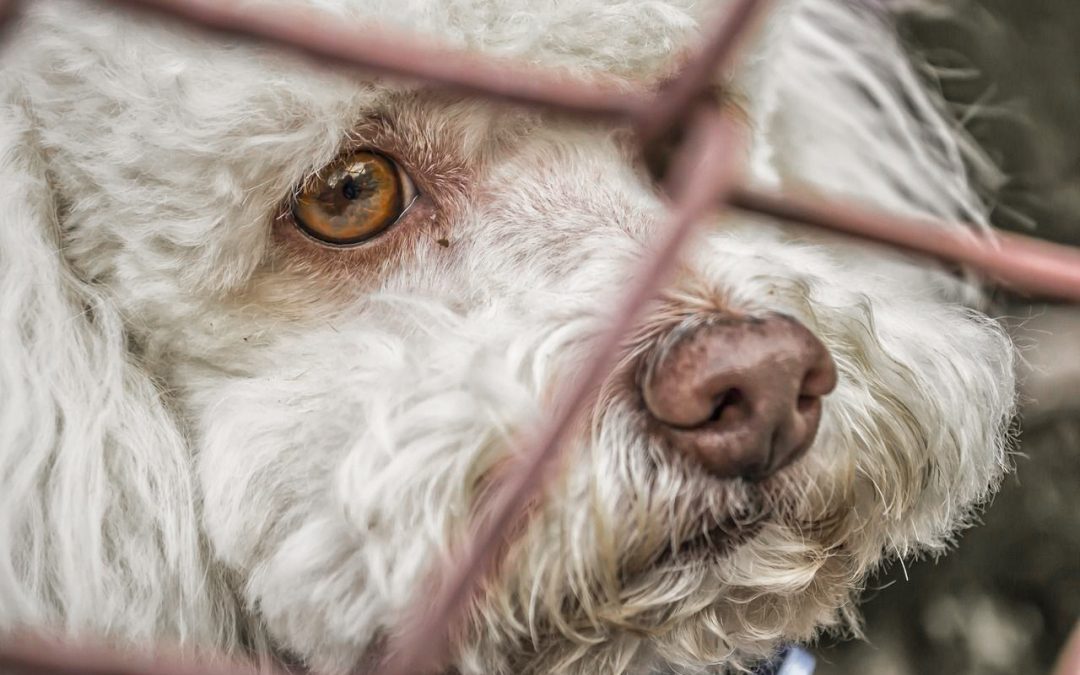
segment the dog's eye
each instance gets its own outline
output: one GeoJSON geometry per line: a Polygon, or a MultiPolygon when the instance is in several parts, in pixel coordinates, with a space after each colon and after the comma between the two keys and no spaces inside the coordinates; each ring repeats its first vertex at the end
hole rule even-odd
{"type": "Polygon", "coordinates": [[[378,235],[397,222],[415,198],[416,191],[409,176],[389,157],[367,150],[361,150],[344,155],[307,182],[297,196],[293,208],[293,215],[298,226],[309,235],[325,243],[337,246],[347,246],[361,243],[378,235]]]}

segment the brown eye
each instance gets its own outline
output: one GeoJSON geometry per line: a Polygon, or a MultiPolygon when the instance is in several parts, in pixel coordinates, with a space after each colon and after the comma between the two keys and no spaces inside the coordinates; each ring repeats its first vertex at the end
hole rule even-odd
{"type": "Polygon", "coordinates": [[[415,198],[415,190],[409,177],[390,159],[374,152],[363,150],[342,156],[305,184],[295,200],[293,213],[297,224],[304,232],[321,241],[332,245],[345,246],[357,244],[376,236],[395,223],[415,198]]]}

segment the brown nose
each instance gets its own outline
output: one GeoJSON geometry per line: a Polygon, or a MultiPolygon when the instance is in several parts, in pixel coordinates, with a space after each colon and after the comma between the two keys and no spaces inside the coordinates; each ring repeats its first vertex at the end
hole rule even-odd
{"type": "Polygon", "coordinates": [[[674,332],[643,365],[640,382],[645,405],[672,446],[698,461],[717,477],[765,478],[796,459],[810,446],[816,434],[822,411],[821,397],[832,391],[838,381],[833,361],[824,345],[800,322],[778,313],[759,317],[719,317],[692,329],[674,332]]]}

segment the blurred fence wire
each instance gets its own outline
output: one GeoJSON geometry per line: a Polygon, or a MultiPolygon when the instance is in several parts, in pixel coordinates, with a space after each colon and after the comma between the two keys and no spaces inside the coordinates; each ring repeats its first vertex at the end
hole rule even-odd
{"type": "MultiPolygon", "coordinates": [[[[257,42],[299,54],[321,65],[402,78],[461,93],[598,120],[633,130],[643,157],[662,139],[682,138],[663,181],[670,202],[668,222],[659,230],[651,255],[644,257],[609,326],[598,339],[591,359],[521,449],[518,465],[508,472],[476,523],[456,563],[432,571],[430,592],[419,593],[414,607],[382,652],[378,675],[415,675],[437,671],[447,657],[449,635],[490,569],[500,542],[523,516],[526,505],[541,495],[544,479],[577,415],[612,368],[613,354],[660,288],[697,223],[706,213],[718,210],[741,211],[827,229],[972,268],[991,281],[1024,293],[1080,303],[1080,250],[1003,232],[978,233],[976,229],[893,215],[808,194],[780,194],[744,183],[739,164],[743,139],[740,124],[707,94],[717,74],[730,70],[740,47],[766,10],[766,0],[732,0],[676,74],[656,87],[633,89],[600,76],[585,78],[443,48],[417,36],[342,24],[341,19],[312,11],[279,6],[251,11],[233,3],[210,0],[96,0],[104,4],[205,29],[221,37],[257,42]]],[[[166,655],[138,656],[94,646],[12,636],[0,646],[0,669],[36,674],[57,673],[84,675],[231,675],[257,671],[254,665],[215,660],[197,661],[166,655]]],[[[0,29],[17,30],[18,6],[13,0],[0,0],[0,29]]]]}

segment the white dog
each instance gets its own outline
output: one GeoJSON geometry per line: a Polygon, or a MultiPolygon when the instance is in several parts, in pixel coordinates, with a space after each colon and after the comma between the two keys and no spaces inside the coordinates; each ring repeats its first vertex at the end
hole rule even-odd
{"type": "MultiPolygon", "coordinates": [[[[41,629],[141,648],[170,645],[302,662],[322,672],[342,672],[374,663],[434,566],[452,556],[475,511],[547,405],[554,386],[573,376],[607,320],[609,308],[664,220],[664,205],[624,132],[550,114],[437,92],[423,86],[333,72],[265,47],[225,43],[171,24],[146,23],[90,2],[40,0],[6,33],[0,87],[0,627],[41,629]]],[[[1014,394],[1012,345],[994,322],[966,306],[978,293],[950,271],[887,249],[749,217],[719,215],[707,224],[567,449],[565,466],[527,526],[507,542],[500,566],[453,641],[453,669],[462,674],[720,672],[767,658],[780,644],[855,625],[854,598],[868,573],[887,558],[942,548],[995,486],[1005,465],[1014,394]]],[[[808,186],[890,209],[983,225],[986,216],[965,169],[967,148],[903,55],[882,7],[837,0],[790,0],[773,13],[725,91],[746,113],[752,178],[784,190],[808,186]]],[[[601,71],[636,83],[656,80],[724,2],[583,0],[299,0],[363,26],[395,23],[447,43],[581,73],[601,71]]]]}

